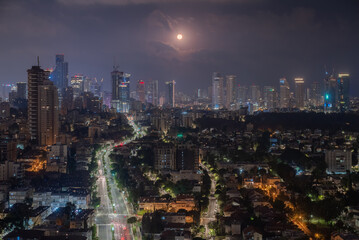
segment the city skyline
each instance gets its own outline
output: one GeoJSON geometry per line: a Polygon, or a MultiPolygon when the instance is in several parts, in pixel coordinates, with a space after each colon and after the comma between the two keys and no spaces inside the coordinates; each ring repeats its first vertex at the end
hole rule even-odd
{"type": "MultiPolygon", "coordinates": [[[[39,55],[42,66],[55,67],[53,59],[57,53],[63,53],[69,65],[69,77],[78,73],[104,80],[104,89],[111,90],[111,77],[109,73],[113,64],[113,58],[116,57],[122,71],[130,73],[133,80],[159,80],[160,89],[164,89],[164,82],[176,80],[178,91],[192,93],[196,89],[210,84],[212,72],[219,72],[236,76],[240,84],[248,86],[252,84],[277,86],[278,78],[285,76],[292,85],[292,79],[299,76],[304,78],[308,87],[310,83],[322,81],[325,77],[325,66],[330,70],[334,67],[336,73],[342,72],[350,74],[353,80],[357,78],[358,48],[354,43],[358,40],[358,32],[350,31],[359,25],[354,13],[359,5],[353,1],[338,6],[335,1],[298,2],[290,1],[280,5],[280,1],[271,1],[267,3],[247,1],[221,3],[215,0],[206,5],[201,1],[197,2],[187,1],[183,2],[173,1],[166,3],[158,1],[128,3],[120,1],[92,1],[88,3],[81,1],[26,1],[14,1],[14,3],[0,2],[1,10],[0,23],[9,22],[8,28],[0,28],[3,37],[3,43],[0,47],[6,58],[0,58],[2,74],[0,84],[26,81],[26,71],[17,71],[14,67],[26,69],[36,62],[35,58],[39,55]],[[35,22],[44,30],[40,31],[35,28],[32,32],[26,22],[35,22]],[[126,32],[127,40],[120,37],[122,32],[126,32]],[[77,24],[68,23],[77,16],[77,24]],[[118,24],[118,31],[112,31],[114,24],[118,24]],[[61,36],[61,32],[69,36],[69,40],[61,36]],[[176,37],[179,32],[183,36],[180,40],[176,37]],[[228,36],[224,40],[216,35],[228,36]],[[20,42],[22,46],[10,47],[20,42]],[[199,12],[205,6],[206,13],[199,12]],[[20,12],[27,12],[21,16],[17,17],[20,12]],[[116,11],[124,13],[115,15],[116,11]],[[28,8],[35,11],[24,11],[28,8]],[[134,28],[139,33],[133,33],[134,28]],[[82,44],[85,37],[86,43],[82,44]]],[[[351,95],[357,96],[358,83],[352,80],[351,95]]]]}

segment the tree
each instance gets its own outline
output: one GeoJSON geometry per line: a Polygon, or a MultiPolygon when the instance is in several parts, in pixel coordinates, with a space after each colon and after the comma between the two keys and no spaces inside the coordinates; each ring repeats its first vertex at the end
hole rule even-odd
{"type": "Polygon", "coordinates": [[[135,217],[131,217],[127,219],[127,223],[130,224],[136,223],[137,222],[137,218],[135,217]]]}

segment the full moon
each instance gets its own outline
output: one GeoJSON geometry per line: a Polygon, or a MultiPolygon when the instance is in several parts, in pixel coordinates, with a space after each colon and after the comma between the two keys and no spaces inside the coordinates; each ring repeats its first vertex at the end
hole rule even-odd
{"type": "Polygon", "coordinates": [[[179,40],[182,40],[183,36],[183,35],[179,33],[177,36],[178,41],[179,40]]]}

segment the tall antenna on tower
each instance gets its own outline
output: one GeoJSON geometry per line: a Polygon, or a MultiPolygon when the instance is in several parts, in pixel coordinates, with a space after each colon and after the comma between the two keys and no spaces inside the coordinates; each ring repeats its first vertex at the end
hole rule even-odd
{"type": "Polygon", "coordinates": [[[37,65],[40,66],[39,61],[39,56],[37,56],[37,65]]]}

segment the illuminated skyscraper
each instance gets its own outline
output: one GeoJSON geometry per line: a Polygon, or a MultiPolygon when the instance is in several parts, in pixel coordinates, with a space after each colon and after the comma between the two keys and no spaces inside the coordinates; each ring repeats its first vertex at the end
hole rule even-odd
{"type": "Polygon", "coordinates": [[[332,112],[336,110],[337,96],[338,93],[337,88],[337,81],[334,75],[327,75],[325,79],[324,80],[324,112],[332,112]]]}
{"type": "Polygon", "coordinates": [[[27,70],[28,74],[28,121],[31,138],[33,140],[40,145],[49,145],[55,143],[58,132],[58,98],[57,89],[52,83],[49,79],[49,72],[42,69],[38,66],[33,66],[31,69],[27,70]]]}
{"type": "Polygon", "coordinates": [[[295,83],[295,99],[296,107],[302,110],[303,109],[304,109],[305,90],[304,85],[304,79],[302,78],[296,78],[294,79],[295,83]]]}
{"type": "Polygon", "coordinates": [[[17,98],[24,99],[26,99],[27,95],[27,91],[26,90],[27,84],[24,82],[19,82],[15,85],[17,85],[17,98]]]}
{"type": "Polygon", "coordinates": [[[349,99],[349,95],[350,79],[350,75],[346,73],[340,73],[339,75],[338,73],[338,78],[337,82],[338,86],[338,106],[340,111],[343,112],[349,110],[349,103],[350,105],[349,99]]]}
{"type": "Polygon", "coordinates": [[[155,106],[157,106],[159,103],[158,80],[151,80],[146,84],[147,92],[147,101],[155,106]]]}
{"type": "Polygon", "coordinates": [[[145,82],[141,80],[140,79],[137,83],[136,89],[137,97],[140,102],[145,103],[145,82]]]}
{"type": "Polygon", "coordinates": [[[311,104],[315,107],[317,107],[321,105],[322,104],[321,95],[320,83],[318,82],[313,82],[311,85],[311,90],[310,94],[311,104]]]}
{"type": "Polygon", "coordinates": [[[260,87],[258,85],[254,85],[254,84],[249,87],[249,91],[251,103],[258,103],[260,100],[261,94],[260,87]]]}
{"type": "Polygon", "coordinates": [[[114,66],[114,70],[111,72],[112,82],[112,99],[111,104],[112,104],[111,108],[115,109],[118,112],[124,113],[128,113],[129,112],[130,104],[130,74],[118,71],[118,67],[114,66]]]}
{"type": "Polygon", "coordinates": [[[236,97],[237,88],[236,87],[236,76],[234,75],[227,75],[226,78],[226,108],[229,109],[233,109],[235,103],[236,97]]]}
{"type": "Polygon", "coordinates": [[[213,109],[217,109],[222,108],[225,100],[224,97],[224,81],[223,79],[218,72],[214,72],[212,76],[212,107],[213,109]]]}
{"type": "Polygon", "coordinates": [[[280,93],[279,91],[280,99],[280,108],[287,108],[289,107],[290,97],[290,89],[288,81],[287,82],[286,78],[280,78],[280,82],[279,80],[280,86],[280,93]]]}
{"type": "Polygon", "coordinates": [[[38,115],[38,142],[40,146],[52,145],[56,143],[56,139],[58,135],[59,121],[59,114],[58,91],[51,81],[46,78],[39,87],[38,92],[38,100],[39,98],[38,107],[39,110],[38,115]]]}
{"type": "Polygon", "coordinates": [[[264,103],[263,106],[264,108],[269,110],[275,108],[276,106],[276,92],[274,88],[275,87],[270,86],[266,86],[264,87],[263,96],[264,103]]]}
{"type": "Polygon", "coordinates": [[[54,70],[51,74],[50,78],[61,93],[68,85],[68,63],[64,61],[64,55],[62,54],[57,54],[56,57],[56,66],[54,70]]]}
{"type": "Polygon", "coordinates": [[[240,106],[244,106],[246,104],[247,100],[247,91],[248,89],[244,86],[238,86],[238,102],[240,106]]]}
{"type": "Polygon", "coordinates": [[[71,86],[73,90],[73,97],[76,98],[80,96],[84,91],[84,83],[85,77],[81,74],[77,74],[79,75],[72,76],[71,79],[71,86]]]}
{"type": "Polygon", "coordinates": [[[176,83],[173,79],[172,81],[166,82],[166,84],[168,88],[168,105],[173,108],[175,107],[175,85],[176,83]]]}

